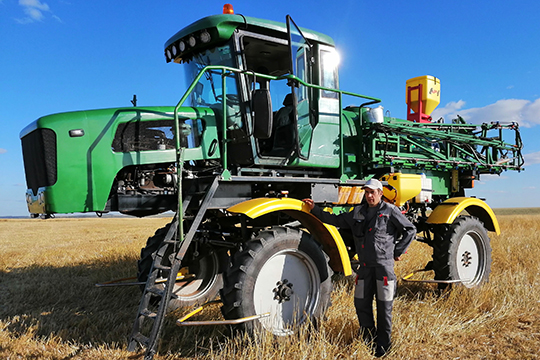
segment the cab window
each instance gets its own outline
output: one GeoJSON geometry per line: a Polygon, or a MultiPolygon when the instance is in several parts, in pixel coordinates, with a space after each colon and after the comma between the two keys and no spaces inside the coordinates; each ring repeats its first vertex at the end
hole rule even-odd
{"type": "MultiPolygon", "coordinates": [[[[150,151],[155,150],[164,150],[175,149],[174,123],[173,119],[146,121],[136,120],[120,124],[117,129],[111,147],[114,152],[150,151]]],[[[200,119],[193,120],[189,119],[180,123],[180,127],[181,137],[180,142],[181,147],[190,148],[199,147],[204,131],[204,122],[200,119]]]]}
{"type": "MultiPolygon", "coordinates": [[[[338,57],[337,53],[325,50],[321,50],[320,54],[321,72],[321,86],[326,88],[337,89],[338,87],[338,80],[337,69],[338,57]]],[[[324,90],[322,92],[322,97],[329,98],[338,98],[338,93],[330,91],[324,90]]]]}

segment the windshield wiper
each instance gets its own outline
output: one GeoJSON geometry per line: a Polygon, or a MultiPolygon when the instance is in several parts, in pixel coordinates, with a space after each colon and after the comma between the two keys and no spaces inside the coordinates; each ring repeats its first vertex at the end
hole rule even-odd
{"type": "MultiPolygon", "coordinates": [[[[212,75],[212,70],[205,72],[205,76],[207,80],[210,83],[212,92],[216,102],[218,102],[218,97],[216,93],[215,87],[212,75]]],[[[203,56],[200,54],[197,55],[198,60],[197,65],[201,67],[199,71],[210,64],[210,61],[208,56],[205,63],[203,56]]]]}

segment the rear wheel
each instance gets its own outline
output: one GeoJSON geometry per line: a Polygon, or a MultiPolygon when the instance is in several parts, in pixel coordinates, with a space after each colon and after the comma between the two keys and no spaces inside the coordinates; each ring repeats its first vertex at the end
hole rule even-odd
{"type": "Polygon", "coordinates": [[[471,288],[479,285],[484,282],[488,281],[491,267],[491,250],[489,237],[483,223],[474,217],[468,216],[459,216],[451,226],[437,228],[435,232],[433,260],[433,264],[436,280],[459,280],[466,287],[471,288]]]}
{"type": "Polygon", "coordinates": [[[222,313],[226,319],[235,319],[268,313],[269,316],[243,324],[247,330],[264,329],[276,335],[282,336],[292,334],[296,327],[311,319],[315,320],[323,315],[330,304],[330,296],[332,289],[331,275],[332,271],[329,266],[327,257],[313,238],[303,231],[284,227],[274,227],[260,233],[255,239],[245,244],[244,250],[236,254],[231,268],[227,271],[221,296],[223,302],[222,313]]]}
{"type": "MultiPolygon", "coordinates": [[[[183,267],[177,273],[185,278],[177,280],[173,289],[173,293],[176,297],[169,300],[169,310],[173,310],[185,306],[189,306],[206,302],[215,298],[223,285],[222,275],[220,270],[222,265],[226,259],[225,253],[219,253],[208,247],[202,247],[194,257],[194,252],[189,250],[186,254],[182,263],[183,267]]],[[[160,248],[171,225],[171,223],[156,231],[155,235],[149,238],[145,247],[141,251],[141,257],[138,263],[138,281],[142,282],[146,282],[152,266],[154,254],[160,248]]],[[[166,254],[164,260],[171,254],[166,254]]],[[[165,265],[171,264],[167,261],[165,265]]],[[[166,278],[166,273],[162,276],[166,278]]]]}

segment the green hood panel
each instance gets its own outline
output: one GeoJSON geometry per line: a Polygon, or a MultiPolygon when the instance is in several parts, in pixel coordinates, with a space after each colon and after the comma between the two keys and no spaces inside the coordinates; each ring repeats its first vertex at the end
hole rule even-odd
{"type": "MultiPolygon", "coordinates": [[[[174,107],[129,107],[60,113],[39,118],[21,132],[21,139],[35,129],[52,129],[56,135],[56,158],[57,180],[53,185],[46,188],[47,212],[61,213],[102,211],[105,207],[116,174],[125,166],[165,163],[175,163],[176,159],[174,145],[166,148],[141,151],[122,151],[114,148],[115,136],[118,138],[117,130],[126,124],[150,121],[162,122],[166,120],[168,124],[174,124],[174,107]],[[77,130],[79,134],[83,132],[82,136],[70,136],[71,130],[77,130]]],[[[184,159],[187,161],[220,157],[219,147],[209,155],[209,148],[218,141],[214,112],[210,109],[185,107],[179,110],[180,121],[191,119],[204,124],[199,146],[186,149],[184,159]]]]}

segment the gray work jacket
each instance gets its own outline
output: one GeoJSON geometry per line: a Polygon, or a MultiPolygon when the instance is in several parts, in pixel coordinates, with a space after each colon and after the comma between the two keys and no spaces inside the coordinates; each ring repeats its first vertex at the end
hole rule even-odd
{"type": "Polygon", "coordinates": [[[316,206],[311,210],[312,214],[327,224],[333,225],[341,229],[350,229],[354,238],[355,246],[361,266],[393,265],[394,258],[402,255],[406,250],[416,235],[416,228],[401,212],[395,205],[381,201],[377,207],[375,214],[369,223],[366,221],[368,204],[356,205],[352,211],[337,215],[329,213],[316,206]]]}

